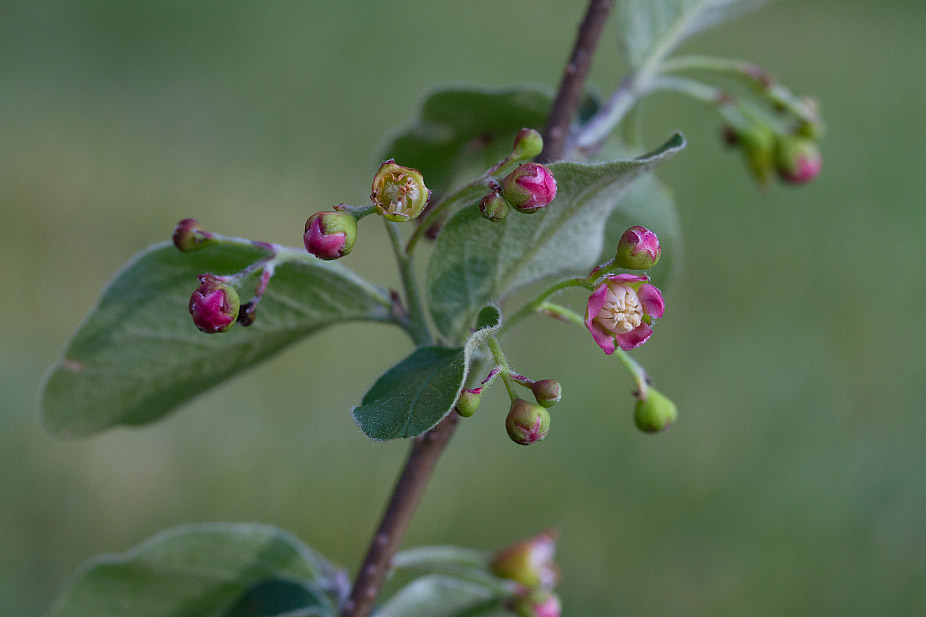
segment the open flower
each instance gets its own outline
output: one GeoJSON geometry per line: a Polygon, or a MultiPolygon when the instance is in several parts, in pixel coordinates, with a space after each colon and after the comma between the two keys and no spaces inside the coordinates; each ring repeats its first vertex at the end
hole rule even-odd
{"type": "Polygon", "coordinates": [[[664,300],[659,289],[648,283],[649,279],[646,275],[620,274],[607,277],[594,291],[589,298],[587,306],[585,323],[599,347],[609,356],[618,347],[626,351],[642,345],[652,334],[651,326],[653,319],[661,317],[664,311],[664,300]]]}

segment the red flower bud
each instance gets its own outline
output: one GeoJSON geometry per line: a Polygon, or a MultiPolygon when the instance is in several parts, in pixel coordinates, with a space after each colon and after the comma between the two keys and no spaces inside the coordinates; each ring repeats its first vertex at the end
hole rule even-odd
{"type": "Polygon", "coordinates": [[[303,239],[306,250],[311,254],[321,259],[332,260],[348,255],[353,249],[357,235],[357,222],[354,216],[346,212],[325,211],[311,215],[306,222],[303,239]]]}
{"type": "Polygon", "coordinates": [[[538,404],[548,408],[553,406],[561,400],[562,394],[561,384],[557,380],[551,379],[545,379],[533,383],[530,388],[538,404]]]}
{"type": "Polygon", "coordinates": [[[189,307],[194,323],[199,330],[205,333],[217,333],[227,331],[235,322],[238,316],[240,307],[240,299],[234,288],[218,280],[214,276],[207,274],[200,276],[201,285],[194,291],[190,299],[189,307]]]}
{"type": "Polygon", "coordinates": [[[192,218],[187,218],[178,223],[173,232],[172,238],[173,242],[178,249],[183,252],[190,252],[206,246],[212,239],[212,235],[205,231],[197,220],[192,218]]]}
{"type": "Polygon", "coordinates": [[[803,184],[813,179],[819,174],[822,164],[822,157],[816,142],[810,139],[801,137],[786,137],[779,138],[776,151],[776,169],[780,178],[786,182],[794,184],[803,184]]]}
{"type": "Polygon", "coordinates": [[[520,166],[505,177],[502,183],[502,193],[507,202],[518,211],[524,213],[532,213],[540,210],[550,204],[555,197],[557,189],[556,181],[549,169],[537,163],[527,163],[520,166]]]}
{"type": "Polygon", "coordinates": [[[655,265],[661,256],[661,247],[655,233],[643,226],[635,226],[626,230],[620,239],[616,255],[616,265],[623,268],[637,270],[645,270],[655,265]]]}

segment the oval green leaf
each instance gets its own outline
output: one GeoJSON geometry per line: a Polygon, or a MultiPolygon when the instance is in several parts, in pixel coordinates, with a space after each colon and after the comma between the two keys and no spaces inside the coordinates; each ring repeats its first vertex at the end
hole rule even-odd
{"type": "Polygon", "coordinates": [[[253,524],[197,524],[182,526],[159,534],[125,554],[100,556],[82,566],[47,617],[224,617],[256,585],[263,581],[278,579],[307,584],[306,589],[318,589],[311,599],[328,614],[335,614],[343,576],[324,559],[287,532],[269,526],[253,524]]]}
{"type": "MultiPolygon", "coordinates": [[[[269,357],[293,343],[329,325],[350,320],[391,321],[390,302],[387,292],[370,284],[342,265],[316,260],[309,256],[279,265],[260,304],[256,321],[248,328],[236,326],[224,334],[204,334],[195,329],[188,311],[189,297],[198,284],[196,277],[200,273],[230,274],[240,270],[266,254],[259,248],[215,244],[194,253],[180,253],[169,243],[154,246],[136,256],[105,289],[99,303],[76,332],[61,361],[50,370],[44,385],[41,403],[44,424],[51,433],[64,436],[85,436],[116,425],[137,425],[157,420],[194,396],[269,357]]],[[[255,287],[253,279],[241,290],[242,300],[247,300],[255,287]]]]}
{"type": "Polygon", "coordinates": [[[439,236],[428,269],[428,296],[433,318],[440,331],[453,340],[459,340],[474,317],[474,312],[486,304],[500,299],[521,287],[552,276],[584,274],[593,266],[602,251],[605,223],[618,204],[623,192],[635,178],[663,163],[686,145],[682,134],[676,134],[656,151],[635,159],[601,164],[559,162],[548,165],[558,182],[557,196],[551,205],[540,212],[528,215],[512,213],[500,223],[492,223],[482,217],[475,205],[462,209],[451,218],[439,236]]]}

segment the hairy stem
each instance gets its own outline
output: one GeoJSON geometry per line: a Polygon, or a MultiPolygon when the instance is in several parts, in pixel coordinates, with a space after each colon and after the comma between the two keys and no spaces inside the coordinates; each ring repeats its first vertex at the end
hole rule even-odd
{"type": "Polygon", "coordinates": [[[613,5],[612,0],[591,0],[579,29],[573,49],[562,78],[557,95],[550,113],[544,133],[544,148],[537,160],[544,162],[560,159],[564,153],[571,123],[579,106],[585,83],[596,47],[608,15],[613,5]]]}
{"type": "MultiPolygon", "coordinates": [[[[458,421],[458,416],[452,412],[433,429],[415,439],[409,454],[353,586],[350,597],[345,604],[341,617],[366,617],[370,614],[391,563],[440,456],[451,437],[458,421]]],[[[582,88],[603,24],[612,4],[610,0],[591,0],[586,16],[581,25],[571,61],[582,60],[583,73],[570,76],[568,68],[553,110],[560,117],[566,117],[565,124],[549,123],[544,135],[545,144],[551,141],[550,132],[558,125],[564,143],[566,130],[578,107],[582,88]],[[579,94],[567,96],[561,92],[567,89],[575,90],[579,94]]],[[[410,319],[422,342],[431,342],[417,290],[410,255],[403,249],[397,228],[387,225],[405,285],[410,319]]],[[[561,144],[558,155],[563,154],[561,144]]]]}

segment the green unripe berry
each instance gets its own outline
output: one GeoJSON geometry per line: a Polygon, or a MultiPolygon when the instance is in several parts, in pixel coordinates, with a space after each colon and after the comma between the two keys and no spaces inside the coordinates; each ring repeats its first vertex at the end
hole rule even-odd
{"type": "Polygon", "coordinates": [[[543,140],[541,134],[534,129],[524,128],[516,136],[512,153],[513,160],[525,160],[533,158],[537,156],[542,152],[543,146],[543,140]]]}
{"type": "Polygon", "coordinates": [[[470,390],[463,390],[459,397],[454,410],[460,417],[470,417],[474,415],[480,403],[482,392],[481,388],[470,390]]]}
{"type": "Polygon", "coordinates": [[[677,409],[675,404],[656,389],[648,387],[645,398],[638,399],[635,409],[634,419],[637,427],[643,432],[654,433],[669,428],[677,420],[677,409]]]}

